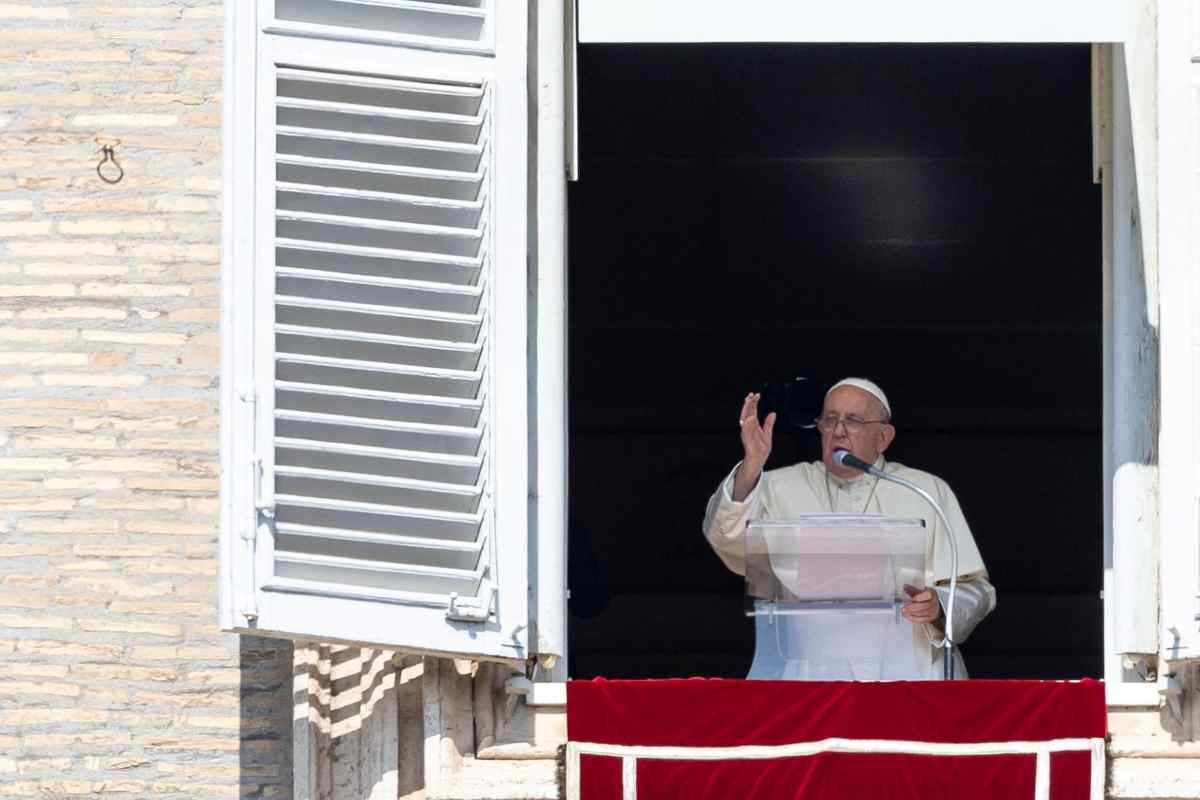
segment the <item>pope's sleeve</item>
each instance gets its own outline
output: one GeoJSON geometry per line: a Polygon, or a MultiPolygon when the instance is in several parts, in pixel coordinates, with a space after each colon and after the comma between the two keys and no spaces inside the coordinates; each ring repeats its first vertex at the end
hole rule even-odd
{"type": "MultiPolygon", "coordinates": [[[[990,582],[986,568],[957,498],[947,484],[938,479],[935,494],[953,528],[959,551],[959,571],[955,595],[953,632],[956,644],[964,642],[983,619],[996,607],[996,589],[990,582]]],[[[935,586],[943,612],[949,608],[950,593],[948,580],[942,577],[935,586]]],[[[943,623],[924,625],[931,640],[939,639],[944,635],[943,623]]],[[[949,575],[951,571],[948,565],[938,571],[939,577],[949,575]]],[[[941,532],[940,521],[937,530],[945,536],[949,532],[941,532]]]]}
{"type": "Polygon", "coordinates": [[[709,500],[703,524],[705,538],[716,553],[730,570],[741,575],[745,575],[745,541],[746,525],[751,519],[760,518],[764,515],[766,490],[764,486],[766,476],[761,476],[749,495],[740,503],[731,498],[737,466],[736,465],[709,500]]]}

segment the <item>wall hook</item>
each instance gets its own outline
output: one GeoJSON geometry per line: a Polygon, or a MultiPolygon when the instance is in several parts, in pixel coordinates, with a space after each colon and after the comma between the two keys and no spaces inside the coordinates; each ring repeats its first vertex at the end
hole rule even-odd
{"type": "Polygon", "coordinates": [[[96,168],[97,174],[104,183],[113,184],[119,183],[123,178],[125,173],[123,169],[117,161],[115,157],[115,143],[107,143],[101,145],[102,159],[96,168]],[[105,169],[105,164],[111,164],[111,168],[105,169]]]}

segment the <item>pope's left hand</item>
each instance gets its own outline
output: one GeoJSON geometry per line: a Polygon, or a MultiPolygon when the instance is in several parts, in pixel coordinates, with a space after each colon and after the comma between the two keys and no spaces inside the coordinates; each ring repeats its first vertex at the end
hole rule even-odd
{"type": "Polygon", "coordinates": [[[903,616],[915,624],[933,623],[942,616],[942,609],[936,592],[931,589],[920,590],[913,586],[905,584],[903,588],[905,592],[912,600],[900,609],[903,616]]]}

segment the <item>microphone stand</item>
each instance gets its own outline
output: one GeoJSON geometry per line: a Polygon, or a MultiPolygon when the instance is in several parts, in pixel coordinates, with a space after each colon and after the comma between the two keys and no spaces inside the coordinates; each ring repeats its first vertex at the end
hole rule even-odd
{"type": "Polygon", "coordinates": [[[951,573],[949,589],[949,600],[946,611],[945,636],[935,646],[944,649],[943,666],[943,678],[949,680],[954,678],[954,663],[953,617],[957,584],[958,566],[958,552],[955,534],[939,504],[927,491],[906,479],[884,472],[854,456],[846,450],[836,450],[833,457],[839,464],[863,471],[879,479],[886,480],[905,487],[921,496],[936,512],[947,534],[950,546],[951,560],[951,573]]]}

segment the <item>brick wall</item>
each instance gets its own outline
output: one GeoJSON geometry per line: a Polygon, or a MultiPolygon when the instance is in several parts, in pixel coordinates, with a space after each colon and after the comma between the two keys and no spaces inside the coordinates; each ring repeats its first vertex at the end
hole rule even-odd
{"type": "Polygon", "coordinates": [[[212,0],[0,0],[0,459],[0,796],[192,797],[289,796],[291,778],[288,712],[290,646],[220,634],[216,628],[218,426],[221,2],[212,0]],[[112,187],[97,179],[98,138],[120,141],[115,150],[126,177],[112,187]]]}

